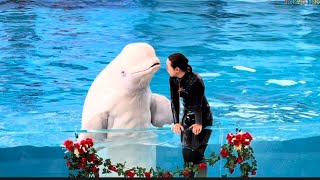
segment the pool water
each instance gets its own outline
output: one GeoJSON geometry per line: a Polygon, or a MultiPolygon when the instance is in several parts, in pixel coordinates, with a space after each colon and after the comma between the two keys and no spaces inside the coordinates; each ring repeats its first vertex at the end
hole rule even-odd
{"type": "Polygon", "coordinates": [[[128,43],[141,41],[150,43],[154,47],[162,65],[150,84],[152,91],[169,97],[168,75],[165,69],[165,60],[169,54],[178,51],[187,55],[194,70],[204,77],[206,88],[206,94],[213,111],[216,126],[248,126],[311,125],[319,122],[320,93],[319,84],[319,49],[320,41],[319,22],[319,8],[315,5],[288,5],[281,1],[177,1],[72,1],[35,0],[31,1],[0,1],[0,112],[0,147],[24,145],[57,145],[52,136],[47,137],[50,142],[44,142],[39,138],[25,139],[14,133],[70,131],[81,128],[81,118],[82,108],[87,91],[96,76],[121,50],[128,43]]]}
{"type": "MultiPolygon", "coordinates": [[[[246,129],[255,135],[255,141],[266,146],[273,143],[282,147],[282,152],[290,151],[291,147],[285,147],[286,142],[293,142],[294,146],[305,145],[299,140],[319,137],[320,117],[320,75],[319,71],[320,65],[320,10],[318,5],[307,4],[303,5],[289,5],[282,1],[230,0],[226,1],[216,0],[179,1],[167,0],[162,1],[130,0],[48,0],[16,1],[0,0],[0,150],[10,155],[18,151],[25,155],[17,157],[13,164],[22,163],[28,150],[24,147],[30,147],[31,151],[38,150],[44,154],[47,149],[60,156],[57,147],[81,129],[81,112],[86,94],[95,77],[117,56],[125,45],[134,42],[146,42],[152,45],[161,61],[161,67],[152,80],[150,86],[153,92],[170,97],[168,80],[169,76],[165,69],[165,62],[168,55],[174,52],[182,52],[188,57],[194,70],[203,77],[206,88],[206,95],[214,115],[214,127],[220,132],[212,136],[209,143],[211,147],[217,147],[222,141],[218,137],[225,136],[226,130],[238,127],[246,129]]],[[[164,152],[180,147],[179,137],[173,134],[168,126],[154,131],[167,132],[158,139],[166,145],[158,144],[157,148],[164,152]]],[[[318,175],[307,172],[285,170],[279,174],[274,171],[264,169],[264,176],[293,176],[297,174],[309,176],[318,175]]],[[[310,149],[312,156],[319,151],[312,151],[310,146],[304,146],[293,157],[303,158],[310,149]]],[[[308,161],[297,161],[293,164],[296,170],[308,161]]],[[[58,170],[53,167],[48,176],[58,176],[58,170]]],[[[27,173],[20,172],[21,176],[38,175],[34,170],[27,173]]],[[[9,170],[1,172],[0,176],[10,176],[9,170]]],[[[271,163],[273,158],[271,153],[265,160],[271,163]]],[[[0,154],[0,158],[9,162],[10,158],[0,154]]],[[[0,163],[0,167],[10,167],[9,165],[0,163]]],[[[64,160],[52,158],[60,163],[64,160]]],[[[210,176],[221,174],[216,172],[210,176]]],[[[309,169],[314,167],[312,162],[309,169]]]]}

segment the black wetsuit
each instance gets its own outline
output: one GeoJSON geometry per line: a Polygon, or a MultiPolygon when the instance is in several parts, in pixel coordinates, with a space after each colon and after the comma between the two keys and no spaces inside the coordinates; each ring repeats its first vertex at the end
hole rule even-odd
{"type": "Polygon", "coordinates": [[[182,150],[184,162],[192,162],[195,164],[199,164],[204,157],[204,153],[212,131],[213,130],[203,129],[207,126],[212,126],[213,119],[211,110],[207,100],[204,93],[205,89],[203,81],[201,77],[197,74],[193,72],[187,72],[181,79],[172,77],[170,77],[171,104],[174,121],[175,124],[179,122],[179,112],[180,110],[179,97],[183,98],[183,105],[184,105],[182,122],[181,123],[185,130],[181,134],[182,150]],[[202,129],[201,133],[197,135],[193,134],[191,129],[188,129],[191,125],[196,123],[197,124],[202,124],[202,129]]]}

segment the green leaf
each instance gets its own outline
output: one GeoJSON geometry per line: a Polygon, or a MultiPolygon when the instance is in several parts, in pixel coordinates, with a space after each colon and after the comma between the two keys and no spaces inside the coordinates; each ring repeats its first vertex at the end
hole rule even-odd
{"type": "Polygon", "coordinates": [[[217,156],[216,155],[215,152],[212,152],[210,156],[211,157],[213,158],[217,156]]]}
{"type": "Polygon", "coordinates": [[[228,149],[228,144],[225,144],[221,146],[223,147],[221,148],[228,149]]]}

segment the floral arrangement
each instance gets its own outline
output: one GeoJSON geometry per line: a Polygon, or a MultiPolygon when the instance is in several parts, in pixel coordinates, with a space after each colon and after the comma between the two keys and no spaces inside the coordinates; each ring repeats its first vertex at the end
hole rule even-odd
{"type": "MultiPolygon", "coordinates": [[[[227,168],[230,174],[234,174],[233,173],[238,164],[239,165],[242,177],[248,177],[251,175],[256,175],[257,167],[257,162],[254,156],[254,152],[252,146],[251,148],[250,144],[253,139],[250,133],[248,132],[242,133],[240,129],[236,129],[236,134],[229,133],[226,138],[227,139],[227,143],[223,145],[221,151],[220,150],[220,155],[222,159],[226,159],[226,164],[225,162],[224,168],[227,168]]],[[[225,178],[228,175],[224,175],[225,178]]]]}
{"type": "MultiPolygon", "coordinates": [[[[202,169],[207,168],[207,164],[214,167],[214,164],[220,160],[226,160],[224,168],[228,169],[229,174],[233,174],[235,170],[239,165],[242,177],[248,177],[252,175],[256,175],[257,167],[257,162],[253,154],[253,150],[250,144],[253,139],[249,132],[242,133],[241,130],[236,129],[236,134],[229,133],[226,138],[228,142],[222,146],[218,157],[213,151],[209,158],[205,158],[200,164],[187,163],[182,170],[178,168],[174,171],[164,170],[159,167],[147,169],[142,167],[126,167],[125,162],[121,163],[113,164],[110,159],[103,160],[103,158],[99,157],[95,148],[93,140],[89,138],[83,140],[79,143],[75,143],[71,140],[66,140],[62,146],[65,150],[66,156],[63,158],[67,159],[66,164],[70,172],[69,177],[99,177],[100,170],[98,166],[103,165],[102,174],[112,173],[116,173],[120,176],[127,177],[143,177],[147,178],[156,177],[162,177],[166,178],[175,177],[187,177],[192,173],[197,174],[202,169]]],[[[227,177],[226,173],[223,177],[227,177]]]]}

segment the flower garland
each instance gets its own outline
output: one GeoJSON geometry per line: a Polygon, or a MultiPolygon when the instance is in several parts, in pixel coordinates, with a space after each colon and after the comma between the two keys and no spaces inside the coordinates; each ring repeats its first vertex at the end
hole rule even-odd
{"type": "MultiPolygon", "coordinates": [[[[253,154],[253,148],[249,145],[253,139],[249,132],[242,133],[240,129],[236,129],[236,134],[230,133],[226,136],[227,143],[222,146],[218,156],[213,152],[209,158],[205,158],[200,164],[186,163],[183,169],[178,168],[174,171],[163,170],[159,167],[147,169],[142,167],[133,167],[129,168],[123,163],[112,164],[110,159],[103,160],[103,158],[99,157],[95,148],[93,140],[89,138],[83,140],[79,143],[75,143],[71,140],[66,140],[62,146],[65,150],[66,156],[63,158],[67,159],[66,164],[70,172],[69,177],[99,177],[100,170],[98,166],[103,165],[102,174],[106,174],[114,172],[118,174],[118,176],[129,177],[143,177],[147,178],[156,177],[162,177],[166,178],[175,177],[187,177],[192,173],[197,174],[202,169],[207,168],[207,162],[211,167],[220,160],[226,160],[224,168],[228,169],[229,173],[232,175],[238,164],[241,172],[241,177],[248,177],[252,175],[256,175],[257,167],[257,162],[253,154]]],[[[227,174],[226,174],[221,177],[227,177],[227,174]]]]}

